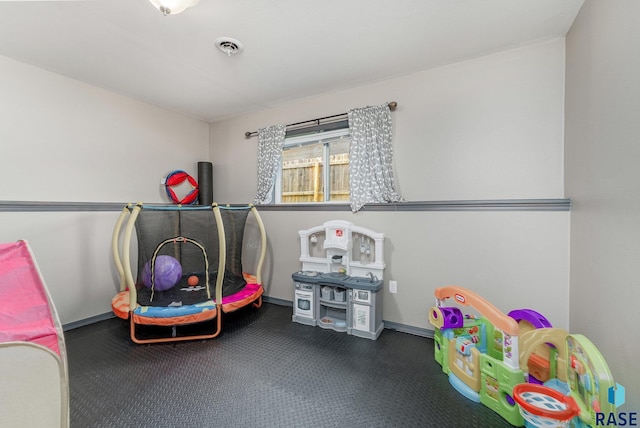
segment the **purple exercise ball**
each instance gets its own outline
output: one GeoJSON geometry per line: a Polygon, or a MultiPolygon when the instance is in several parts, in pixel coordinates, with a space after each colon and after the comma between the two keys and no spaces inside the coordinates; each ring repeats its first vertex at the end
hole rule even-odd
{"type": "MultiPolygon", "coordinates": [[[[173,287],[182,277],[182,268],[180,262],[173,257],[166,255],[160,255],[156,257],[154,268],[155,272],[155,279],[154,289],[160,291],[164,291],[173,287]]],[[[143,283],[147,288],[151,288],[152,284],[151,267],[151,260],[144,265],[142,276],[143,283]]]]}

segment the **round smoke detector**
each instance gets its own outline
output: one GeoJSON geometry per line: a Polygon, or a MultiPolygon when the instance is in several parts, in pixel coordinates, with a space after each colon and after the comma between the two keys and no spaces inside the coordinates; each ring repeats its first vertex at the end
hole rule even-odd
{"type": "Polygon", "coordinates": [[[221,37],[215,40],[215,46],[220,50],[225,53],[229,56],[239,53],[243,50],[243,44],[239,41],[235,39],[228,37],[221,37]]]}

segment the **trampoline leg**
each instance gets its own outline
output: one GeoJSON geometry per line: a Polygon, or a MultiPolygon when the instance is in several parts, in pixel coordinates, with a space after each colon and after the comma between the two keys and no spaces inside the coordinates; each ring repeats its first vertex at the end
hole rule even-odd
{"type": "Polygon", "coordinates": [[[262,294],[257,300],[252,303],[253,307],[257,308],[261,308],[262,304],[262,294]]]}
{"type": "Polygon", "coordinates": [[[172,326],[173,337],[148,339],[140,339],[136,337],[136,326],[132,316],[130,316],[130,336],[132,341],[137,344],[160,343],[193,340],[202,340],[215,338],[222,332],[222,312],[221,307],[217,307],[216,324],[216,330],[211,334],[188,336],[176,336],[176,326],[172,326]]]}

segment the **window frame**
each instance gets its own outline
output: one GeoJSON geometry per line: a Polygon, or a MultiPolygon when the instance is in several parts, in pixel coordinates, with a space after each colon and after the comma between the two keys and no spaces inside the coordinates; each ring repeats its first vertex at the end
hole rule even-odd
{"type": "Polygon", "coordinates": [[[310,205],[325,204],[348,204],[348,200],[331,201],[330,198],[330,153],[329,146],[331,142],[343,137],[350,137],[350,129],[347,124],[345,127],[317,132],[290,136],[285,138],[282,148],[283,151],[287,148],[291,147],[323,143],[323,160],[325,167],[323,170],[323,201],[313,202],[282,202],[282,156],[276,175],[274,185],[272,191],[272,198],[274,204],[286,206],[300,204],[310,205]],[[325,142],[322,140],[331,140],[325,142]]]}

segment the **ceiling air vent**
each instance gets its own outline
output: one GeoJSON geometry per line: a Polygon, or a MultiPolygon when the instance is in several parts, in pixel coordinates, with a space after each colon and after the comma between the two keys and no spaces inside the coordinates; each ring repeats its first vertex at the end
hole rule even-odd
{"type": "Polygon", "coordinates": [[[229,56],[239,53],[243,50],[243,46],[241,42],[235,39],[227,37],[222,37],[215,40],[215,46],[220,50],[225,53],[229,56]]]}

